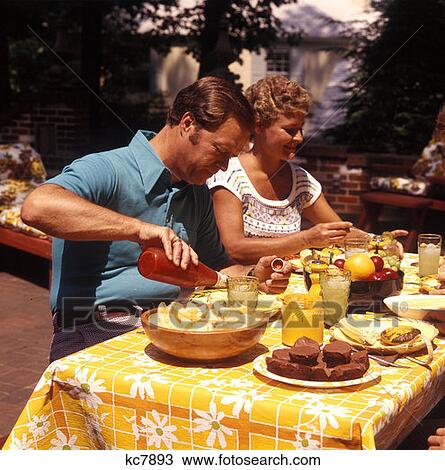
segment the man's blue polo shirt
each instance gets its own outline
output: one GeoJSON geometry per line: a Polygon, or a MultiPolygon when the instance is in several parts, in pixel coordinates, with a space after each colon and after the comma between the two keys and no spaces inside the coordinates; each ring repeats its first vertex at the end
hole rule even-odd
{"type": "MultiPolygon", "coordinates": [[[[62,173],[46,182],[58,185],[94,203],[125,215],[158,225],[171,227],[179,236],[190,244],[198,254],[201,261],[215,269],[219,269],[228,264],[228,258],[220,241],[214,216],[210,193],[206,185],[199,186],[182,183],[172,185],[170,172],[156,154],[149,141],[155,134],[147,131],[138,131],[128,147],[88,155],[73,162],[63,169],[62,173]]],[[[178,287],[145,279],[138,272],[137,265],[140,249],[139,244],[128,241],[71,241],[54,238],[53,243],[53,268],[51,294],[51,308],[59,326],[71,326],[75,317],[76,323],[89,320],[93,306],[103,304],[117,311],[135,304],[148,307],[160,301],[177,298],[180,291],[178,287]]]]}

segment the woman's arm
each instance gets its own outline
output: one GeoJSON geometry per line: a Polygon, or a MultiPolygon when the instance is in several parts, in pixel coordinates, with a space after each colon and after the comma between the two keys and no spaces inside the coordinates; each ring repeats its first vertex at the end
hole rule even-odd
{"type": "Polygon", "coordinates": [[[267,238],[249,238],[244,236],[244,226],[241,201],[227,189],[217,186],[212,192],[215,215],[221,238],[227,252],[232,259],[242,264],[256,263],[263,256],[271,255],[282,256],[289,256],[309,247],[321,247],[336,243],[344,237],[352,225],[351,223],[338,221],[329,223],[318,224],[310,229],[283,237],[267,238]]]}
{"type": "Polygon", "coordinates": [[[336,222],[342,220],[329,204],[326,199],[322,192],[315,202],[307,208],[303,209],[302,213],[304,216],[306,218],[314,224],[330,222],[336,222]]]}

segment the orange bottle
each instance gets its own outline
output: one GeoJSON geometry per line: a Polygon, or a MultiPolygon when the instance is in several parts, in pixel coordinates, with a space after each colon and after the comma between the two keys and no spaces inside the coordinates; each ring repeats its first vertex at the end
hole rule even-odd
{"type": "Polygon", "coordinates": [[[168,259],[162,248],[148,248],[140,256],[138,262],[139,273],[144,277],[157,281],[175,285],[187,288],[191,288],[201,286],[206,286],[225,287],[227,279],[226,275],[215,271],[199,261],[198,267],[191,263],[185,271],[180,266],[176,266],[173,262],[168,259]]]}

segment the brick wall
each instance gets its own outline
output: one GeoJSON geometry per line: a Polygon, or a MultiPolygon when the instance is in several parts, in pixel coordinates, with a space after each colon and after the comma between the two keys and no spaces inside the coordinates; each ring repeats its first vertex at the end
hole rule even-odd
{"type": "MultiPolygon", "coordinates": [[[[360,213],[361,207],[359,195],[363,192],[369,190],[369,183],[370,177],[379,173],[379,166],[391,166],[395,169],[393,175],[403,176],[404,173],[408,172],[417,157],[412,155],[366,154],[349,153],[346,146],[338,146],[309,144],[301,149],[299,159],[301,166],[308,170],[322,185],[324,194],[328,201],[337,212],[346,215],[356,216],[360,213]]],[[[382,174],[390,175],[387,171],[382,174]]]]}
{"type": "Polygon", "coordinates": [[[11,143],[16,142],[31,143],[41,155],[48,170],[59,170],[75,158],[87,152],[90,140],[89,123],[89,117],[87,101],[83,93],[56,93],[52,94],[41,95],[38,102],[31,103],[25,107],[23,105],[7,115],[0,116],[0,143],[11,143]]]}

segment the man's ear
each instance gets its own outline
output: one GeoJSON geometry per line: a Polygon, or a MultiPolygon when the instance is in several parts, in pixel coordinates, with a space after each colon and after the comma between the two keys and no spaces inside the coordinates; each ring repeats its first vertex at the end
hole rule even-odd
{"type": "Polygon", "coordinates": [[[193,132],[196,127],[196,121],[192,113],[191,112],[188,112],[184,113],[179,123],[180,131],[182,135],[182,133],[186,134],[192,132],[193,134],[193,132]]]}

